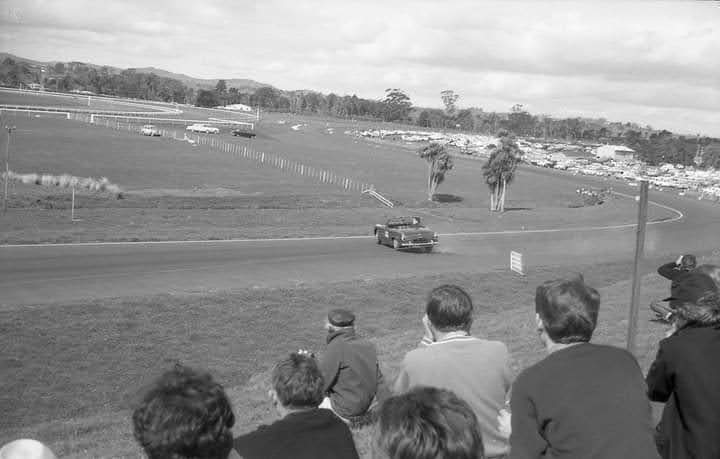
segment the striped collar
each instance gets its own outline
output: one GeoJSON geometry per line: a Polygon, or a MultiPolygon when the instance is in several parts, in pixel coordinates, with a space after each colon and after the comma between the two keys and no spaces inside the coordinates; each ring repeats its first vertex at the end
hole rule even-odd
{"type": "Polygon", "coordinates": [[[435,342],[431,343],[431,345],[435,345],[453,342],[468,341],[476,340],[479,338],[476,338],[470,335],[454,335],[447,337],[435,342]]]}

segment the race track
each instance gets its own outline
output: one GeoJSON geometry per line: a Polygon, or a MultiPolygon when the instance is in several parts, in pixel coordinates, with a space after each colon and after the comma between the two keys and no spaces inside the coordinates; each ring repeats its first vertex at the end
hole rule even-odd
{"type": "MultiPolygon", "coordinates": [[[[587,229],[580,222],[576,228],[560,228],[556,231],[441,235],[441,244],[436,253],[398,253],[389,248],[376,245],[372,237],[180,242],[174,243],[127,243],[21,246],[0,246],[0,309],[12,309],[27,305],[56,302],[67,303],[83,299],[170,293],[195,293],[251,287],[280,287],[315,282],[412,276],[448,272],[485,272],[506,267],[510,249],[523,252],[529,270],[534,266],[555,266],[629,260],[633,257],[635,228],[587,229]]],[[[681,211],[685,215],[677,221],[658,222],[648,227],[646,253],[648,257],[673,257],[680,253],[707,253],[720,249],[720,206],[667,193],[650,192],[652,201],[681,211]]],[[[567,175],[567,181],[574,183],[592,183],[595,179],[567,175]]],[[[616,183],[615,190],[629,194],[637,193],[637,189],[616,183]]],[[[554,174],[558,172],[529,168],[525,173],[554,174]]]]}

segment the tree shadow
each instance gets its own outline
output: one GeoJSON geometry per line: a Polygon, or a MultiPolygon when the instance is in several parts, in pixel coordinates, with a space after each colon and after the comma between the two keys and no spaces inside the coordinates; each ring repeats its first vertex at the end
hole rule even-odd
{"type": "Polygon", "coordinates": [[[433,197],[432,201],[437,202],[444,203],[461,202],[463,201],[463,197],[451,194],[434,194],[433,197]]]}

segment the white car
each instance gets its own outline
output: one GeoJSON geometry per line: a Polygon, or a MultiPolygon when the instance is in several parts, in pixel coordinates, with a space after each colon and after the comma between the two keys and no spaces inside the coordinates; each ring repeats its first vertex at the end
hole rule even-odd
{"type": "Polygon", "coordinates": [[[216,127],[210,126],[203,124],[197,123],[187,127],[186,130],[192,132],[212,134],[217,134],[221,131],[216,127]]]}
{"type": "Polygon", "coordinates": [[[160,131],[156,126],[152,125],[144,125],[140,131],[142,135],[149,136],[161,136],[161,132],[160,131]]]}

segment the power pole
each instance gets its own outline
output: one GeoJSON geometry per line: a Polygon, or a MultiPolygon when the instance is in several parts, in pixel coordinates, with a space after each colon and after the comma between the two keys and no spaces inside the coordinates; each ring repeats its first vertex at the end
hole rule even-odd
{"type": "Polygon", "coordinates": [[[641,181],[638,210],[638,218],[634,264],[631,300],[628,323],[627,340],[627,350],[635,356],[636,344],[638,314],[640,295],[640,267],[641,261],[644,255],[644,250],[648,204],[648,191],[649,185],[647,180],[641,181]]]}
{"type": "Polygon", "coordinates": [[[3,214],[7,213],[8,188],[9,180],[9,147],[11,132],[17,128],[14,126],[5,126],[5,127],[7,131],[6,151],[5,160],[5,179],[4,184],[3,207],[3,214]]]}

